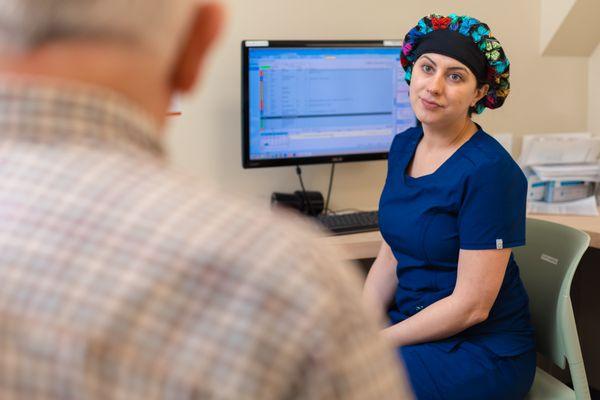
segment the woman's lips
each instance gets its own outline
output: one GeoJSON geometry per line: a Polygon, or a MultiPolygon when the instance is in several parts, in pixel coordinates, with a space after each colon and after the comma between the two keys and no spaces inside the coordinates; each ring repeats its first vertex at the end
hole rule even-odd
{"type": "Polygon", "coordinates": [[[437,103],[428,101],[422,98],[420,99],[424,108],[428,110],[436,110],[442,107],[438,104],[437,103]]]}

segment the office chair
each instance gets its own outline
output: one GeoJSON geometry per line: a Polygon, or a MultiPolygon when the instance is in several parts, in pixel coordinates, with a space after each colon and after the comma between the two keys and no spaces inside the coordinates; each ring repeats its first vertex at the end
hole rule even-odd
{"type": "Polygon", "coordinates": [[[532,321],[535,330],[536,350],[563,370],[568,362],[574,390],[564,384],[541,369],[537,368],[534,383],[526,399],[591,399],[570,296],[571,283],[579,262],[590,242],[590,236],[579,230],[556,223],[527,218],[527,227],[526,246],[512,249],[520,270],[521,276],[529,296],[532,321]]]}

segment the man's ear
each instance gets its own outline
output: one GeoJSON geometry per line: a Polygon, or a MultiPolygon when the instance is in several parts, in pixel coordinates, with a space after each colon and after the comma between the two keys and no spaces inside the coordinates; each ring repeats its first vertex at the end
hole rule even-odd
{"type": "Polygon", "coordinates": [[[216,3],[211,3],[200,6],[194,10],[191,26],[184,40],[174,65],[171,82],[173,91],[178,92],[188,92],[193,89],[199,76],[202,65],[211,46],[217,38],[223,24],[224,18],[224,10],[222,6],[216,3]]]}

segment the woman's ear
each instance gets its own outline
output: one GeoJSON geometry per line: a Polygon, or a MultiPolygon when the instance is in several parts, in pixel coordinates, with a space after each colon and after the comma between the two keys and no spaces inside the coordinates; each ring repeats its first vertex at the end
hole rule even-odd
{"type": "Polygon", "coordinates": [[[485,84],[476,89],[476,94],[475,98],[471,104],[471,107],[473,107],[485,96],[486,96],[489,90],[489,84],[485,84]]]}

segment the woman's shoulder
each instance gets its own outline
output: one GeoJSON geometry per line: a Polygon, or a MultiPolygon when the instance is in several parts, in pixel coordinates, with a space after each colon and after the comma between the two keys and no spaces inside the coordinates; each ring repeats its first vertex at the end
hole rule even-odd
{"type": "Polygon", "coordinates": [[[526,182],[526,178],[519,166],[507,150],[494,138],[482,129],[479,129],[471,141],[469,141],[463,153],[463,157],[468,160],[471,167],[470,175],[482,175],[501,179],[505,178],[512,179],[517,178],[526,182]]]}
{"type": "Polygon", "coordinates": [[[466,158],[472,163],[474,167],[497,166],[504,165],[513,167],[520,169],[517,163],[504,147],[495,139],[483,129],[479,129],[465,147],[463,155],[466,158]]]}

